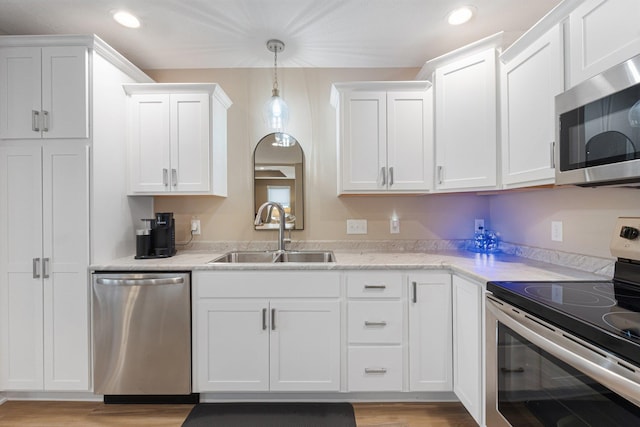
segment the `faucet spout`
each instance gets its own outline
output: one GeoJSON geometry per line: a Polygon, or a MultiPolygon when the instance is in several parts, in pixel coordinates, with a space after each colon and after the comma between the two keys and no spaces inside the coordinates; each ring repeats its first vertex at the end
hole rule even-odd
{"type": "Polygon", "coordinates": [[[269,201],[262,204],[259,208],[255,218],[254,225],[263,225],[262,217],[262,213],[265,208],[269,206],[269,207],[274,208],[278,211],[280,220],[279,224],[278,247],[278,252],[285,252],[285,228],[286,222],[285,213],[284,209],[280,203],[274,202],[269,201]]]}

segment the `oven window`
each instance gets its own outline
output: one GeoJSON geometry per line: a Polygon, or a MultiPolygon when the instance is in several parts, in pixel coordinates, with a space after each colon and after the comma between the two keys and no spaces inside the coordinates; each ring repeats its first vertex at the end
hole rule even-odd
{"type": "Polygon", "coordinates": [[[640,409],[628,401],[528,341],[501,323],[498,323],[498,410],[514,427],[538,426],[559,427],[606,426],[640,426],[640,409]]]}
{"type": "Polygon", "coordinates": [[[640,158],[640,85],[636,85],[560,115],[560,170],[565,171],[594,166],[616,163],[640,158]]]}

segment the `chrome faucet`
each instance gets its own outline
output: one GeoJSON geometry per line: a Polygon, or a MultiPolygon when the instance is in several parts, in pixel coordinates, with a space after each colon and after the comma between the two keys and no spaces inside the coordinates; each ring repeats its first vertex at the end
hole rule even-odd
{"type": "Polygon", "coordinates": [[[262,213],[264,208],[268,206],[272,208],[276,208],[279,214],[279,218],[280,220],[279,224],[278,247],[278,252],[285,252],[285,237],[286,215],[284,209],[280,203],[274,202],[269,201],[262,204],[259,208],[255,218],[254,225],[258,226],[263,224],[262,217],[262,213]]]}

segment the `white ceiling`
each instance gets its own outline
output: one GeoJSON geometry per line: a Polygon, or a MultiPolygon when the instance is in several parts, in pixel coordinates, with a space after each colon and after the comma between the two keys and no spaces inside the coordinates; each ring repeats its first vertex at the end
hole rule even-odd
{"type": "Polygon", "coordinates": [[[285,51],[278,56],[280,67],[421,67],[425,61],[500,31],[515,35],[529,28],[560,2],[560,0],[205,0],[0,0],[0,33],[15,35],[28,34],[96,34],[142,69],[266,67],[273,65],[273,55],[265,48],[266,41],[271,38],[281,39],[286,45],[285,51]],[[471,4],[478,12],[469,23],[456,27],[446,24],[447,13],[460,4],[471,4]],[[143,26],[137,30],[122,28],[111,19],[111,11],[123,8],[139,16],[143,26]]]}

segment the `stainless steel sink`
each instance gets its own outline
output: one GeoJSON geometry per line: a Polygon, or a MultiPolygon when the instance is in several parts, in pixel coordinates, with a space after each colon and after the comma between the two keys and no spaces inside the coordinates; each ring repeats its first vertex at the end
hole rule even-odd
{"type": "Polygon", "coordinates": [[[209,264],[222,263],[331,263],[336,261],[335,256],[332,251],[287,251],[280,253],[273,251],[231,251],[209,262],[209,264]]]}
{"type": "Polygon", "coordinates": [[[279,254],[274,251],[231,251],[209,262],[210,263],[273,263],[277,259],[279,254]]]}
{"type": "Polygon", "coordinates": [[[335,262],[335,256],[332,251],[287,251],[281,254],[277,262],[288,262],[311,263],[328,263],[335,262]]]}

